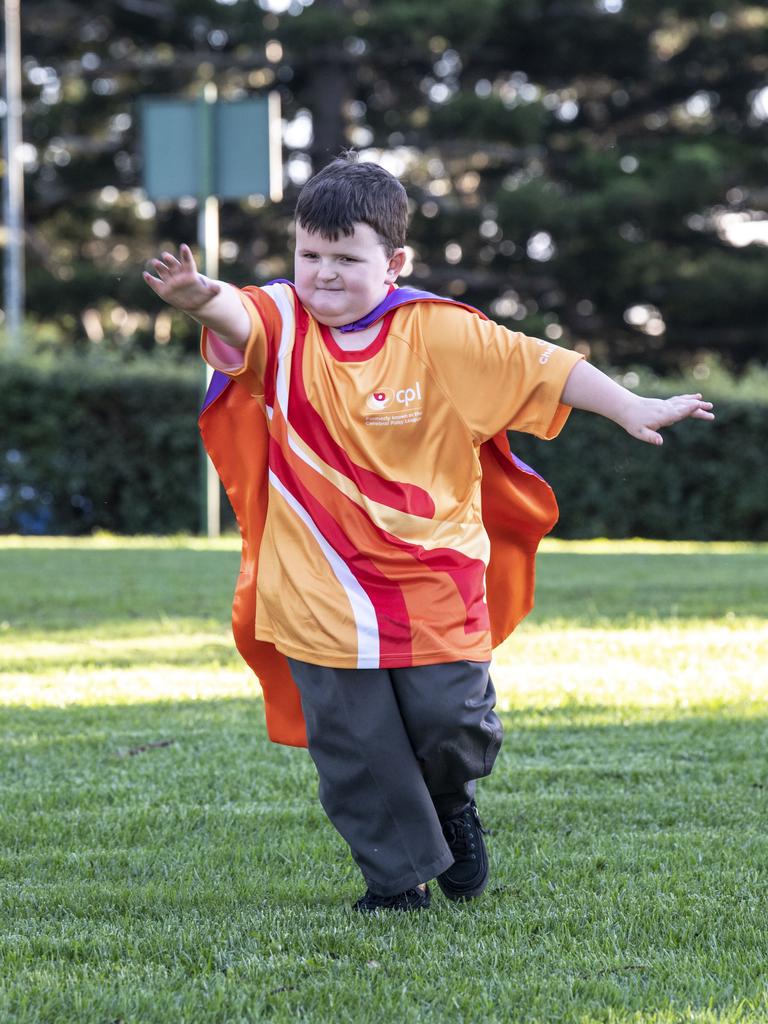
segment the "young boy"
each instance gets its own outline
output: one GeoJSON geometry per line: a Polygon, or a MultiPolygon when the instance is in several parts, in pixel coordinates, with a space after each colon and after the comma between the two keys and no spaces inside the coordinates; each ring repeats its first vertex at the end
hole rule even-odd
{"type": "Polygon", "coordinates": [[[156,294],[203,325],[202,355],[216,371],[200,426],[228,493],[243,533],[243,561],[232,614],[238,648],[260,677],[271,739],[307,746],[318,770],[320,802],[361,869],[368,890],[354,905],[358,911],[422,909],[431,903],[427,882],[435,878],[449,900],[478,897],[488,882],[488,861],[475,799],[475,779],[489,775],[503,737],[488,669],[492,650],[532,606],[534,550],[558,515],[548,485],[509,453],[504,431],[511,428],[553,439],[574,407],[607,416],[643,442],[662,444],[658,430],[685,418],[712,419],[711,404],[692,394],[661,400],[637,397],[566,349],[509,331],[460,303],[394,285],[405,262],[407,199],[401,183],[377,165],[344,158],[331,163],[304,186],[296,208],[295,280],[239,290],[199,274],[188,246],[154,261],[143,277],[156,294]]]}

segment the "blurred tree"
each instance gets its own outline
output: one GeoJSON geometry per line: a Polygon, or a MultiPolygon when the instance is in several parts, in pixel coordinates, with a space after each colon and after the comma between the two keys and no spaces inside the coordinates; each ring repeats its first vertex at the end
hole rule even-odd
{"type": "Polygon", "coordinates": [[[768,191],[764,185],[768,138],[768,9],[731,0],[480,0],[257,0],[102,0],[97,12],[65,0],[25,0],[23,16],[30,235],[30,311],[68,335],[113,336],[149,346],[185,331],[146,294],[138,269],[157,246],[195,237],[195,203],[153,205],[141,194],[135,99],[145,93],[193,93],[213,78],[223,99],[276,88],[283,102],[287,189],[285,201],[273,208],[259,199],[223,205],[221,274],[238,283],[291,273],[286,240],[295,193],[308,174],[350,144],[401,174],[413,199],[411,283],[472,302],[512,326],[581,348],[617,366],[641,361],[662,370],[716,351],[734,368],[766,355],[768,191]]]}

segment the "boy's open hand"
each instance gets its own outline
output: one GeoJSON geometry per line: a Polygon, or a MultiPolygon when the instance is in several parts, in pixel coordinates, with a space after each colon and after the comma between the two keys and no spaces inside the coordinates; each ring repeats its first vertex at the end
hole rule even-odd
{"type": "Polygon", "coordinates": [[[634,401],[628,404],[626,415],[622,417],[621,424],[630,435],[644,442],[656,445],[663,445],[663,439],[658,430],[687,418],[713,420],[712,403],[703,401],[700,394],[675,396],[667,399],[656,399],[633,396],[634,401]]]}
{"type": "Polygon", "coordinates": [[[206,278],[198,272],[192,252],[187,245],[181,245],[178,258],[169,252],[163,252],[160,259],[154,259],[149,262],[157,277],[145,270],[142,276],[147,285],[166,303],[184,312],[193,314],[220,292],[221,288],[219,284],[206,278]]]}

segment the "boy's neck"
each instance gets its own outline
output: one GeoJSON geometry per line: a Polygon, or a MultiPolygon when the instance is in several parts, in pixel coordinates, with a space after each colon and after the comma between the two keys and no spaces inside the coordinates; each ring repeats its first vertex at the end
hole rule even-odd
{"type": "Polygon", "coordinates": [[[344,351],[351,352],[363,350],[375,340],[381,329],[382,325],[380,317],[381,312],[385,305],[387,298],[396,290],[394,286],[390,286],[381,302],[372,308],[366,316],[352,324],[341,327],[328,326],[332,336],[338,346],[344,351]],[[356,326],[362,324],[371,317],[377,317],[369,326],[356,326]]]}
{"type": "Polygon", "coordinates": [[[344,351],[359,351],[368,347],[376,338],[381,330],[382,325],[380,320],[369,327],[349,333],[343,333],[338,327],[329,327],[332,336],[337,345],[344,351]]]}

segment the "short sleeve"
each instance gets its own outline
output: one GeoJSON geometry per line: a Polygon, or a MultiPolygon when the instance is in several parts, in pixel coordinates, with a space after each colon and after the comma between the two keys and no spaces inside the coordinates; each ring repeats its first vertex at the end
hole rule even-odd
{"type": "Polygon", "coordinates": [[[281,319],[274,301],[261,288],[247,287],[238,293],[251,322],[249,337],[243,350],[226,343],[213,332],[204,327],[201,333],[201,353],[204,359],[213,369],[218,370],[239,381],[255,396],[263,396],[265,389],[265,378],[270,358],[277,345],[281,330],[281,319]]]}
{"type": "Polygon", "coordinates": [[[560,402],[566,381],[574,365],[583,357],[577,353],[551,343],[510,330],[461,307],[433,304],[426,310],[427,316],[423,329],[426,347],[433,372],[476,440],[481,443],[505,428],[529,433],[544,439],[552,439],[560,432],[572,408],[560,402]]]}

